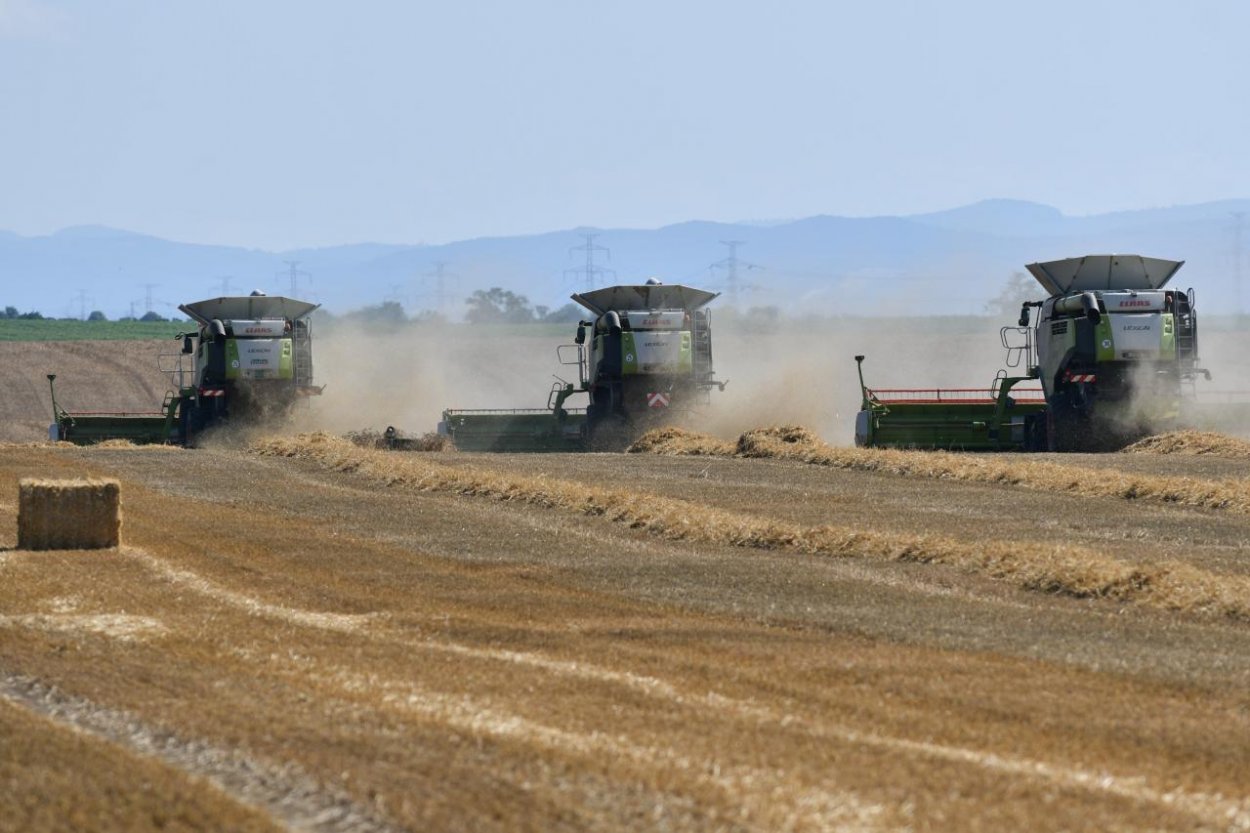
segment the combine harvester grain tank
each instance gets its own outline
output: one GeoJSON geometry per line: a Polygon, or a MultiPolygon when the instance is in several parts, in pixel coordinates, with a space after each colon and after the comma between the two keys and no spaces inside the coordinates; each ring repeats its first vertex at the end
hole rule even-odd
{"type": "Polygon", "coordinates": [[[653,279],[645,284],[612,286],[570,296],[594,316],[578,323],[574,344],[561,345],[556,352],[561,365],[577,367],[578,382],[557,381],[550,389],[546,408],[445,410],[438,431],[450,437],[458,450],[504,452],[622,450],[644,431],[679,419],[706,402],[711,388],[723,389],[726,383],[714,378],[709,304],[718,294],[681,285],[665,285],[653,279]]]}
{"type": "MultiPolygon", "coordinates": [[[[233,421],[260,422],[284,417],[296,403],[323,390],[313,384],[310,315],[319,305],[283,297],[254,293],[248,296],[220,297],[179,306],[198,325],[196,333],[181,334],[182,352],[177,354],[174,368],[165,369],[173,381],[159,410],[146,413],[116,412],[71,412],[59,407],[52,389],[54,420],[49,437],[85,445],[111,439],[122,439],[137,443],[166,443],[192,446],[203,432],[233,421]]],[[[50,387],[56,374],[49,374],[50,387]]]]}
{"type": "Polygon", "coordinates": [[[1100,451],[1115,449],[1157,430],[1177,425],[1200,377],[1210,380],[1210,373],[1198,366],[1198,323],[1193,289],[1183,292],[1164,289],[1184,262],[1129,255],[1092,255],[1027,265],[1029,271],[1048,294],[1046,300],[1025,302],[1017,325],[1000,330],[1008,367],[983,391],[895,390],[871,389],[863,382],[863,356],[857,356],[863,401],[856,421],[856,445],[967,450],[1100,451]]]}

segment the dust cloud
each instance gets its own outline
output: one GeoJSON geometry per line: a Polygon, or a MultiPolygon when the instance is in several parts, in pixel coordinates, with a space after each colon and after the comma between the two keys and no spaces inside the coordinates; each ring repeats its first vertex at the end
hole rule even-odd
{"type": "Polygon", "coordinates": [[[1211,380],[1200,378],[1195,381],[1193,403],[1187,407],[1183,420],[1187,427],[1224,433],[1250,439],[1250,329],[1232,327],[1211,332],[1201,332],[1199,344],[1200,360],[1199,365],[1211,372],[1211,380]]]}
{"type": "MultiPolygon", "coordinates": [[[[729,382],[724,391],[711,390],[708,404],[677,423],[727,440],[760,426],[787,424],[805,425],[832,445],[850,445],[861,396],[854,355],[865,354],[864,379],[872,388],[968,388],[988,391],[1006,359],[999,328],[1010,322],[994,316],[864,317],[843,316],[780,318],[712,306],[713,350],[717,379],[729,382]]],[[[413,324],[397,327],[338,321],[314,334],[315,378],[325,391],[297,408],[293,424],[295,430],[380,431],[392,425],[409,437],[434,431],[445,408],[544,408],[556,378],[578,384],[577,367],[558,363],[557,346],[571,344],[575,326],[486,326],[413,324]]],[[[1250,407],[1219,408],[1220,402],[1250,403],[1250,333],[1225,329],[1202,336],[1202,365],[1211,369],[1214,381],[1196,381],[1197,408],[1187,408],[1185,425],[1239,435],[1250,435],[1250,407]]],[[[569,406],[584,406],[584,397],[576,397],[569,406]]],[[[1023,363],[1008,373],[1023,375],[1023,363]]]]}
{"type": "Polygon", "coordinates": [[[314,371],[316,384],[325,386],[322,394],[297,410],[294,422],[298,429],[335,431],[382,430],[391,425],[410,436],[434,431],[445,408],[545,408],[555,373],[577,385],[577,368],[558,364],[556,346],[571,342],[574,326],[569,324],[567,334],[544,327],[512,327],[413,325],[393,330],[348,323],[340,323],[314,334],[314,371]]]}
{"type": "Polygon", "coordinates": [[[1250,333],[1233,329],[1219,329],[1201,336],[1199,366],[1211,372],[1210,380],[1199,374],[1190,382],[1182,382],[1179,416],[1159,413],[1158,402],[1168,400],[1166,386],[1161,390],[1149,366],[1143,365],[1131,377],[1134,395],[1117,422],[1127,436],[1140,436],[1183,429],[1205,431],[1250,438],[1250,360],[1250,333]]]}
{"type": "Polygon", "coordinates": [[[863,354],[865,383],[874,388],[976,388],[989,390],[1005,355],[1000,342],[997,318],[833,318],[784,320],[770,332],[754,331],[748,318],[728,321],[729,315],[713,321],[713,347],[718,378],[730,381],[724,392],[713,391],[705,425],[692,426],[728,440],[759,426],[796,423],[807,427],[833,445],[849,445],[853,442],[854,420],[862,399],[854,355],[863,354]]]}
{"type": "MultiPolygon", "coordinates": [[[[861,397],[853,355],[864,352],[866,381],[874,387],[967,387],[988,389],[1003,357],[996,318],[902,319],[834,318],[771,321],[767,329],[754,325],[748,312],[713,315],[713,349],[717,378],[730,382],[724,391],[712,390],[709,403],[681,424],[729,439],[758,426],[783,423],[806,425],[832,444],[850,444],[861,397]]],[[[389,330],[339,323],[315,334],[314,360],[316,383],[325,385],[324,393],[299,409],[293,424],[300,430],[352,431],[381,430],[390,424],[411,437],[434,430],[445,408],[544,408],[556,378],[578,384],[577,367],[558,363],[557,346],[571,343],[574,328],[528,327],[411,326],[389,330]]],[[[582,397],[570,401],[571,407],[585,405],[582,397]]]]}

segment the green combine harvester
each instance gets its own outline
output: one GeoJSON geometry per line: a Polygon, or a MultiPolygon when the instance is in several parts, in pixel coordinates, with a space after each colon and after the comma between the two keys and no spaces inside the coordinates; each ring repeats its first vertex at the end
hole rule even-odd
{"type": "Polygon", "coordinates": [[[1092,452],[1116,449],[1158,430],[1175,427],[1194,391],[1196,379],[1211,374],[1198,366],[1198,331],[1194,291],[1180,292],[1163,289],[1184,262],[1129,255],[1094,255],[1027,265],[1029,271],[1050,296],[1044,300],[1024,302],[1017,326],[1001,328],[1008,368],[1024,368],[1025,374],[1012,376],[1004,369],[986,391],[873,390],[863,382],[862,356],[858,356],[862,402],[856,423],[857,446],[966,450],[1070,451],[1092,452]],[[1040,382],[1040,387],[1022,387],[1029,380],[1040,382]]]}
{"type": "Polygon", "coordinates": [[[439,428],[459,450],[501,452],[589,451],[620,451],[647,430],[679,420],[707,401],[711,388],[723,389],[726,383],[713,378],[710,311],[705,308],[718,294],[680,285],[665,285],[653,279],[646,284],[613,286],[570,296],[594,316],[578,323],[574,343],[559,346],[557,354],[561,364],[578,367],[578,383],[558,382],[551,388],[545,408],[513,409],[445,410],[439,428]]]}
{"type": "Polygon", "coordinates": [[[156,412],[65,411],[57,402],[54,386],[55,374],[48,375],[55,421],[49,428],[49,438],[85,445],[108,440],[125,440],[139,444],[172,444],[192,446],[205,431],[228,423],[267,421],[284,416],[298,402],[323,390],[313,384],[310,314],[317,308],[316,304],[256,292],[249,296],[223,297],[187,304],[178,307],[198,324],[198,332],[179,335],[182,345],[176,367],[168,371],[175,382],[156,412]]]}

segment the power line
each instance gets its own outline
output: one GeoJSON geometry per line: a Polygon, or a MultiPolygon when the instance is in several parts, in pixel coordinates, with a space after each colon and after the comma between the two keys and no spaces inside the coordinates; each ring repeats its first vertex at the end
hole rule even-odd
{"type": "Polygon", "coordinates": [[[456,273],[445,271],[448,263],[444,261],[434,261],[432,271],[424,273],[421,277],[435,280],[435,311],[441,314],[446,314],[447,302],[446,280],[450,278],[454,279],[460,277],[456,273]]]}
{"type": "Polygon", "coordinates": [[[141,284],[145,289],[145,297],[144,301],[145,305],[145,313],[151,313],[153,310],[153,294],[152,290],[161,285],[156,283],[147,283],[141,284]]]}
{"type": "Polygon", "coordinates": [[[564,275],[579,275],[584,278],[587,292],[595,289],[596,279],[600,276],[606,277],[610,274],[614,280],[616,276],[616,271],[595,265],[594,256],[596,251],[604,252],[610,261],[610,249],[594,243],[594,239],[600,235],[596,233],[583,232],[579,234],[585,241],[582,245],[570,248],[569,253],[571,257],[573,252],[582,251],[586,253],[585,265],[565,270],[564,275]]]}
{"type": "Polygon", "coordinates": [[[750,285],[740,286],[738,268],[753,269],[763,269],[763,267],[740,259],[737,255],[737,247],[745,245],[745,241],[736,240],[719,241],[729,249],[728,257],[709,265],[708,269],[714,273],[716,269],[726,269],[726,289],[730,305],[736,306],[739,289],[745,288],[752,289],[756,287],[750,285]]]}
{"type": "Polygon", "coordinates": [[[231,274],[226,276],[221,276],[216,279],[220,284],[220,291],[222,296],[230,296],[231,292],[231,286],[233,282],[233,277],[231,274]]]}
{"type": "Polygon", "coordinates": [[[408,293],[404,292],[405,286],[403,283],[388,284],[389,293],[384,297],[384,301],[398,303],[401,307],[410,301],[408,293]]]}
{"type": "Polygon", "coordinates": [[[1235,300],[1234,310],[1238,316],[1243,312],[1243,299],[1242,270],[1244,255],[1242,243],[1243,239],[1243,228],[1245,212],[1241,211],[1230,212],[1235,222],[1232,228],[1233,234],[1233,269],[1235,300]]]}
{"type": "Polygon", "coordinates": [[[299,261],[282,261],[289,266],[287,270],[276,273],[276,276],[280,278],[285,277],[289,278],[290,298],[300,298],[299,285],[300,278],[304,278],[311,282],[311,275],[306,271],[298,269],[299,261]]]}

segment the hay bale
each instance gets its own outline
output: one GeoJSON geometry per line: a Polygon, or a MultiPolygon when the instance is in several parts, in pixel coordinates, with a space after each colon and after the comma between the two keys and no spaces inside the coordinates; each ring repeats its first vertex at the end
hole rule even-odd
{"type": "Polygon", "coordinates": [[[121,520],[120,483],[115,480],[56,480],[22,479],[19,485],[18,548],[31,550],[112,548],[119,545],[121,520]]]}

